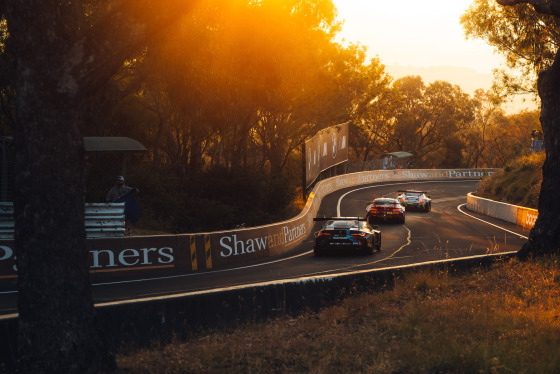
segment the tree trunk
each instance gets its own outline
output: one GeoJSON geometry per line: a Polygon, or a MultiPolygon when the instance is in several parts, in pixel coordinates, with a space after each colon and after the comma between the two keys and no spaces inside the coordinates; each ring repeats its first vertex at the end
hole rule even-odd
{"type": "Polygon", "coordinates": [[[17,124],[14,135],[15,151],[15,184],[14,199],[15,221],[15,242],[19,280],[19,336],[18,345],[23,373],[70,373],[109,372],[115,368],[114,360],[108,355],[95,323],[95,315],[90,288],[84,224],[85,168],[85,153],[80,130],[83,120],[79,97],[55,84],[61,78],[57,74],[56,59],[45,57],[58,54],[55,46],[37,38],[30,43],[23,38],[15,40],[22,47],[33,53],[19,51],[17,61],[18,71],[17,124]],[[49,69],[52,74],[45,74],[45,69],[49,69]]]}
{"type": "Polygon", "coordinates": [[[538,206],[539,215],[534,227],[530,232],[529,239],[520,252],[520,257],[525,258],[529,256],[550,253],[557,253],[560,249],[560,200],[557,193],[560,189],[560,53],[557,53],[553,64],[549,70],[541,72],[538,79],[538,89],[541,100],[541,121],[543,132],[546,157],[542,170],[543,174],[543,179],[540,192],[538,206]]]}
{"type": "Polygon", "coordinates": [[[14,202],[16,215],[16,231],[17,265],[19,270],[19,350],[23,366],[23,372],[36,373],[61,373],[109,372],[114,366],[114,361],[108,355],[95,324],[95,315],[89,284],[88,262],[85,242],[84,217],[84,148],[76,126],[80,123],[79,114],[74,110],[45,102],[45,97],[37,93],[37,87],[28,87],[28,93],[19,93],[21,97],[18,113],[28,113],[16,129],[15,143],[16,151],[15,166],[16,170],[14,202]],[[53,137],[51,132],[60,132],[66,136],[53,137]],[[34,95],[37,100],[30,100],[29,95],[34,95]],[[64,127],[59,119],[64,118],[64,127]]]}
{"type": "Polygon", "coordinates": [[[161,0],[157,2],[142,0],[124,0],[113,4],[96,23],[74,28],[64,9],[65,2],[9,0],[0,6],[6,17],[16,65],[17,117],[14,133],[15,155],[14,165],[15,171],[14,199],[16,264],[18,268],[19,349],[22,373],[81,373],[110,372],[115,369],[114,359],[109,356],[95,324],[95,313],[90,289],[84,223],[85,160],[82,133],[84,103],[122,67],[122,63],[152,37],[180,19],[197,0],[161,0]]]}

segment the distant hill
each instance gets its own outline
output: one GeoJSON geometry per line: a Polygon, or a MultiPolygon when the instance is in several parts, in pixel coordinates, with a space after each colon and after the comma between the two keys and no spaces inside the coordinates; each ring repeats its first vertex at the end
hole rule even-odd
{"type": "MultiPolygon", "coordinates": [[[[484,74],[470,68],[447,66],[422,67],[396,65],[386,65],[386,72],[395,79],[410,75],[417,75],[422,77],[426,85],[438,80],[446,81],[452,84],[459,85],[463,91],[472,95],[476,89],[480,88],[486,90],[491,89],[493,77],[492,74],[484,74]]],[[[516,98],[513,103],[508,104],[504,107],[507,113],[515,113],[524,109],[532,110],[537,109],[537,104],[534,103],[529,96],[516,98]]]]}
{"type": "Polygon", "coordinates": [[[422,77],[425,84],[429,84],[437,80],[447,81],[447,82],[458,85],[467,93],[473,94],[475,90],[480,88],[487,90],[491,88],[492,82],[492,75],[480,73],[473,69],[467,68],[447,66],[427,67],[419,67],[395,65],[387,65],[386,70],[393,78],[397,79],[409,75],[418,75],[422,77]]]}

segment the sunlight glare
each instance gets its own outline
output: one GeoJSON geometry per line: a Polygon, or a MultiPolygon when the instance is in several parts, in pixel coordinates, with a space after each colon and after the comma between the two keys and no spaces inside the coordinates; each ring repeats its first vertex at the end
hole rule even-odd
{"type": "Polygon", "coordinates": [[[339,18],[345,21],[338,40],[344,39],[346,43],[357,42],[367,46],[370,58],[378,55],[384,63],[425,67],[432,66],[452,66],[473,68],[482,73],[489,73],[500,64],[501,58],[493,53],[492,49],[480,41],[466,40],[459,19],[473,0],[403,0],[396,2],[384,0],[333,0],[339,11],[339,18]]]}

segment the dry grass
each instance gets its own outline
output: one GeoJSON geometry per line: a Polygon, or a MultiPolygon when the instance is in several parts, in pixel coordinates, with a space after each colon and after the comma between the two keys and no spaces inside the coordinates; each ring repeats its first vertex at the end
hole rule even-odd
{"type": "Polygon", "coordinates": [[[542,152],[521,157],[511,162],[504,168],[495,173],[481,182],[480,187],[476,194],[479,196],[526,207],[537,209],[538,198],[542,181],[542,167],[546,155],[542,152]]]}
{"type": "Polygon", "coordinates": [[[560,369],[560,275],[557,258],[528,263],[514,260],[485,269],[479,269],[459,274],[437,273],[418,273],[398,282],[394,290],[348,298],[340,305],[327,308],[320,312],[307,314],[292,318],[286,317],[263,323],[246,325],[235,329],[198,334],[183,342],[118,357],[119,367],[129,373],[343,373],[347,372],[362,373],[559,373],[560,369]]]}

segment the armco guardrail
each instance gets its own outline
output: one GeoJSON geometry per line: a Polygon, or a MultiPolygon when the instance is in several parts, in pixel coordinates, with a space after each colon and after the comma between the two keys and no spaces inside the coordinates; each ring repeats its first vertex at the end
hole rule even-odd
{"type": "Polygon", "coordinates": [[[513,223],[528,229],[532,228],[534,225],[538,216],[538,210],[514,205],[479,197],[469,193],[467,196],[467,209],[474,212],[501,219],[508,222],[513,223]]]}
{"type": "Polygon", "coordinates": [[[13,203],[8,203],[0,202],[0,239],[7,239],[12,238],[14,229],[13,208],[13,203]]]}
{"type": "MultiPolygon", "coordinates": [[[[112,237],[125,237],[125,215],[124,211],[125,207],[125,203],[87,203],[85,206],[85,224],[86,236],[89,238],[112,237]]],[[[13,239],[14,230],[13,203],[9,202],[0,202],[0,239],[13,239]]]]}
{"type": "Polygon", "coordinates": [[[86,238],[125,237],[125,203],[87,203],[85,209],[85,222],[86,238]]]}
{"type": "MultiPolygon", "coordinates": [[[[290,220],[268,225],[237,230],[203,233],[172,235],[87,239],[87,246],[89,253],[90,269],[95,280],[113,272],[125,270],[160,271],[176,270],[181,271],[192,271],[237,265],[255,259],[279,255],[288,251],[303,241],[310,233],[313,227],[313,218],[317,213],[323,197],[335,191],[345,188],[383,182],[467,179],[479,179],[493,173],[495,169],[395,169],[363,172],[341,175],[318,182],[311,193],[303,210],[299,215],[290,220]]],[[[13,258],[14,254],[13,241],[0,241],[0,281],[17,276],[13,258]]]]}

